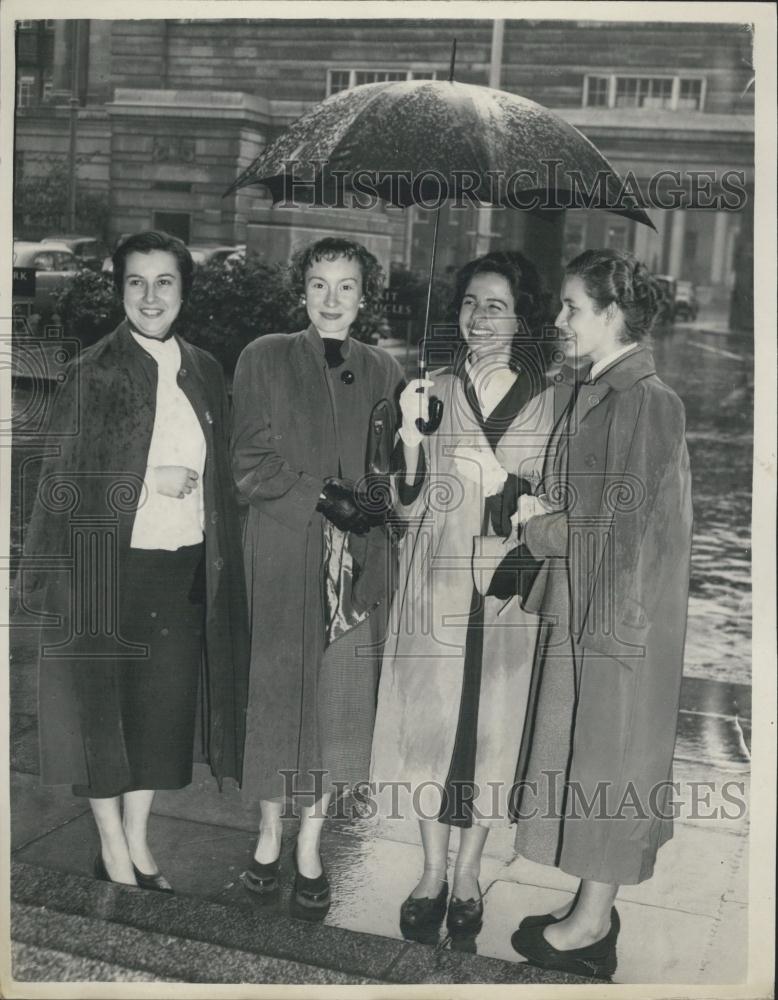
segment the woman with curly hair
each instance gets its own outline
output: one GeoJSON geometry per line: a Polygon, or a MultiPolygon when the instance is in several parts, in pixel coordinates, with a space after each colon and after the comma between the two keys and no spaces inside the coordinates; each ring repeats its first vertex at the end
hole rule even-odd
{"type": "Polygon", "coordinates": [[[293,798],[300,807],[301,823],[295,850],[295,902],[310,916],[324,916],[330,899],[329,884],[320,859],[319,842],[333,784],[350,788],[367,778],[375,707],[380,629],[379,612],[387,594],[389,544],[383,515],[365,506],[358,482],[364,479],[371,413],[380,399],[394,400],[403,379],[400,367],[386,352],[352,338],[362,315],[380,311],[383,274],[377,259],[357,242],[328,237],[299,250],[292,259],[292,279],[309,319],[308,328],[297,333],[262,336],[247,346],[238,361],[234,381],[233,471],[240,491],[250,506],[243,540],[251,620],[251,671],[243,790],[261,802],[259,837],[253,861],[242,879],[247,889],[265,898],[278,892],[283,804],[293,798]]]}
{"type": "Polygon", "coordinates": [[[615,972],[619,916],[613,904],[620,884],[636,884],[651,877],[658,848],[672,835],[671,780],[685,637],[692,523],[689,464],[684,435],[684,408],[676,394],[657,377],[651,353],[643,343],[656,314],[656,297],[649,272],[630,253],[591,249],[567,265],[557,322],[569,363],[582,365],[559,372],[556,397],[557,421],[550,442],[539,496],[520,498],[517,518],[523,543],[544,565],[526,602],[545,617],[520,774],[522,791],[517,810],[517,850],[531,860],[558,867],[582,880],[572,903],[553,913],[525,918],[512,938],[513,947],[528,960],[544,968],[606,978],[615,972]]]}
{"type": "MultiPolygon", "coordinates": [[[[543,339],[543,296],[537,270],[518,252],[494,252],[470,262],[457,275],[454,304],[460,340],[451,367],[410,383],[400,398],[402,455],[397,513],[407,526],[380,683],[371,774],[380,801],[382,783],[397,787],[399,811],[418,816],[425,859],[422,877],[400,909],[401,928],[409,937],[437,926],[446,912],[451,932],[473,931],[480,926],[484,906],[478,880],[481,856],[490,826],[509,823],[508,798],[515,777],[539,620],[521,608],[522,566],[515,562],[511,572],[493,570],[506,560],[518,495],[532,489],[540,474],[544,447],[551,425],[551,392],[545,388],[548,356],[543,339]],[[424,413],[432,386],[443,403],[443,420],[435,433],[423,438],[415,422],[424,413]],[[450,901],[447,868],[451,826],[461,829],[450,901]]],[[[526,559],[523,572],[531,577],[534,569],[526,559]]]]}

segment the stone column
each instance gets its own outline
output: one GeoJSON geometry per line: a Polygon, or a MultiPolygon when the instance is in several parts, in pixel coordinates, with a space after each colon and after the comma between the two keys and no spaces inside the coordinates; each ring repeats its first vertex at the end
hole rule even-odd
{"type": "Polygon", "coordinates": [[[719,211],[715,214],[713,244],[711,255],[710,276],[710,284],[714,286],[721,285],[723,278],[724,266],[726,257],[728,226],[728,212],[719,211]]]}
{"type": "Polygon", "coordinates": [[[676,278],[682,277],[684,244],[686,220],[685,211],[676,209],[673,213],[671,234],[670,251],[668,267],[668,273],[676,278]]]}

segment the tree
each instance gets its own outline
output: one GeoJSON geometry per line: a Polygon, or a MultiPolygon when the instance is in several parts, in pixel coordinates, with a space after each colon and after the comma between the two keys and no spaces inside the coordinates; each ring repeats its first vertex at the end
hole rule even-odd
{"type": "MultiPolygon", "coordinates": [[[[58,158],[47,158],[48,167],[45,172],[17,179],[14,197],[14,233],[17,238],[37,239],[68,229],[68,206],[69,172],[66,160],[58,158]]],[[[89,189],[81,183],[77,183],[76,196],[76,231],[104,239],[109,216],[108,193],[89,189]]],[[[85,163],[85,157],[77,162],[85,163]]]]}

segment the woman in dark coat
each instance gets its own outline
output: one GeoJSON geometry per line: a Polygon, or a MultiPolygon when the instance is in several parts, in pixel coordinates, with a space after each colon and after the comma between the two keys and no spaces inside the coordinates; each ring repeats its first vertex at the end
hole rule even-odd
{"type": "Polygon", "coordinates": [[[374,406],[384,398],[393,404],[403,376],[398,365],[386,352],[353,339],[350,335],[358,316],[381,308],[382,274],[377,260],[361,244],[329,237],[296,252],[291,273],[311,323],[299,333],[263,336],[246,347],[239,360],[234,379],[233,469],[240,491],[250,504],[243,540],[251,620],[251,674],[246,746],[245,792],[261,803],[259,838],[252,864],[242,878],[247,889],[263,896],[277,892],[284,802],[296,797],[302,820],[295,850],[297,904],[322,916],[329,902],[329,885],[319,855],[320,836],[333,784],[341,790],[367,780],[375,705],[382,604],[387,596],[388,540],[382,514],[374,518],[360,506],[358,484],[365,476],[368,435],[374,406]]]}
{"type": "Polygon", "coordinates": [[[115,251],[113,276],[127,319],[73,362],[55,399],[50,422],[51,455],[44,461],[31,522],[27,532],[20,590],[50,617],[41,652],[39,694],[42,781],[46,784],[71,783],[77,795],[88,796],[102,843],[95,864],[96,877],[157,890],[173,891],[157,867],[147,842],[147,825],[155,789],[181,788],[191,782],[199,688],[202,706],[204,754],[218,780],[241,775],[248,660],[247,618],[237,510],[227,456],[228,407],[222,371],[215,359],[174,334],[175,322],[191,284],[192,260],[183,242],[153,230],[131,236],[115,251]]]}
{"type": "Polygon", "coordinates": [[[585,252],[567,266],[557,324],[569,355],[593,363],[576,372],[568,368],[557,376],[556,417],[544,471],[545,496],[521,498],[517,515],[526,547],[546,562],[525,605],[546,618],[535,676],[533,701],[519,773],[522,785],[517,815],[517,849],[530,859],[558,867],[582,880],[573,906],[557,913],[527,918],[512,938],[514,948],[533,963],[549,968],[608,978],[615,969],[619,918],[612,905],[620,884],[634,884],[651,877],[658,847],[673,834],[669,795],[685,641],[692,520],[689,464],[684,435],[684,408],[676,394],[657,378],[651,353],[642,343],[657,310],[653,284],[645,267],[630,254],[603,250],[585,252]]]}

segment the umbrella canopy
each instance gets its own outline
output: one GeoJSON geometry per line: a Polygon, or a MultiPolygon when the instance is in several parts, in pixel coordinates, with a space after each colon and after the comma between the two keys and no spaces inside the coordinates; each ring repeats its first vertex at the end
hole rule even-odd
{"type": "Polygon", "coordinates": [[[585,207],[607,209],[653,227],[646,213],[625,195],[624,185],[608,161],[581,132],[548,109],[520,96],[491,88],[447,81],[420,80],[366,84],[331,96],[295,122],[240,175],[229,191],[251,184],[266,185],[275,201],[315,201],[337,205],[338,185],[403,206],[418,204],[431,208],[451,198],[528,209],[585,207]]]}

